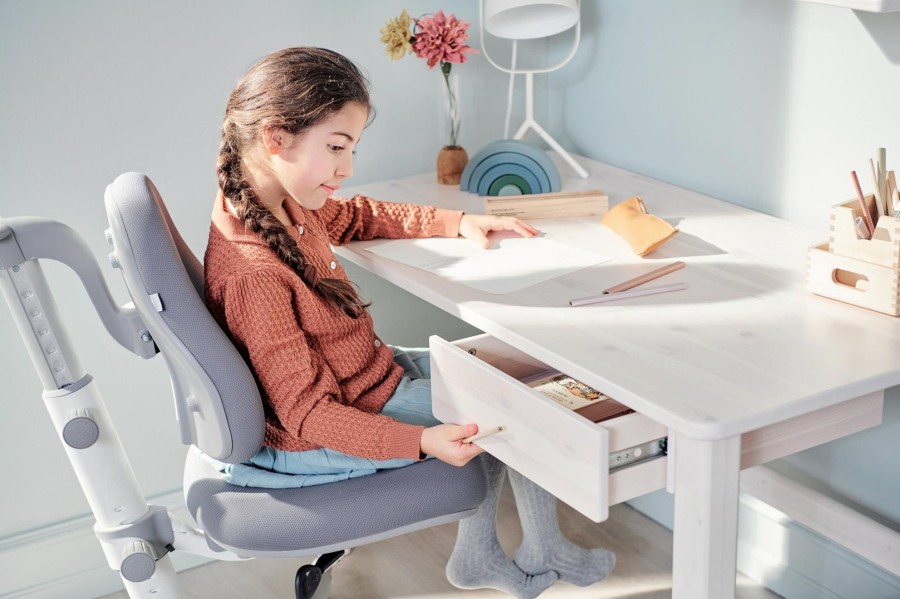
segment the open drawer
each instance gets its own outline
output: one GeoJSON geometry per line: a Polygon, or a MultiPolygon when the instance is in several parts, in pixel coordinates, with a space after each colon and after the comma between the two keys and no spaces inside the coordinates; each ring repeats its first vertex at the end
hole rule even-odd
{"type": "Polygon", "coordinates": [[[504,431],[476,442],[479,446],[596,522],[607,519],[608,506],[665,487],[667,459],[663,456],[635,463],[610,473],[610,453],[616,459],[626,449],[637,448],[666,437],[666,428],[635,412],[596,424],[583,416],[558,404],[522,383],[520,379],[549,370],[547,365],[487,335],[481,335],[451,343],[435,336],[430,338],[433,412],[440,421],[460,423],[476,422],[481,430],[503,425],[504,431]]]}
{"type": "MultiPolygon", "coordinates": [[[[623,452],[666,437],[669,430],[645,416],[635,413],[596,423],[560,405],[519,381],[550,368],[545,364],[486,334],[450,343],[436,336],[430,337],[433,413],[443,422],[476,423],[481,430],[503,425],[504,431],[476,442],[484,449],[595,522],[607,519],[609,506],[666,487],[669,457],[663,456],[636,462],[623,468],[610,470],[610,461],[623,452]]],[[[744,469],[881,424],[884,392],[875,392],[826,408],[742,434],[741,468],[744,469]]]]}

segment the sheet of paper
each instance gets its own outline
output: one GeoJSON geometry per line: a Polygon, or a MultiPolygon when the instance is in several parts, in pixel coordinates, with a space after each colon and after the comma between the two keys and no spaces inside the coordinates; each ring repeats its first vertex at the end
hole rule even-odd
{"type": "Polygon", "coordinates": [[[471,241],[461,238],[439,238],[392,240],[370,246],[366,250],[377,255],[437,274],[447,279],[493,294],[509,293],[584,268],[608,261],[609,257],[579,249],[544,237],[524,238],[507,234],[491,235],[492,245],[490,249],[481,248],[471,241]]]}

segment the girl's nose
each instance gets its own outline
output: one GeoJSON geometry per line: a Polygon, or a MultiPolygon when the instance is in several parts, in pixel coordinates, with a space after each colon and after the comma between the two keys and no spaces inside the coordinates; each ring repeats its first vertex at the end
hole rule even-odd
{"type": "Polygon", "coordinates": [[[353,173],[353,160],[352,153],[346,152],[345,154],[339,162],[336,171],[336,175],[341,178],[344,179],[352,177],[353,173]]]}

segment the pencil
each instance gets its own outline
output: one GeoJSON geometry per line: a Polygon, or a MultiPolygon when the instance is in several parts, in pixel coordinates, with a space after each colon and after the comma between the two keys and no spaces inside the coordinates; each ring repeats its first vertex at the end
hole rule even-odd
{"type": "Polygon", "coordinates": [[[574,299],[569,301],[570,306],[576,307],[637,297],[687,289],[687,283],[676,283],[668,285],[622,291],[611,293],[605,293],[599,296],[574,299]]]}
{"type": "Polygon", "coordinates": [[[868,233],[867,239],[871,239],[875,228],[874,224],[863,194],[860,185],[856,171],[851,171],[851,177],[855,185],[858,196],[858,198],[868,233]]]}
{"type": "Polygon", "coordinates": [[[897,210],[900,210],[900,205],[892,205],[896,203],[894,199],[897,191],[897,187],[895,175],[895,171],[892,170],[887,173],[887,178],[888,198],[890,198],[890,214],[897,210]]]}
{"type": "Polygon", "coordinates": [[[876,168],[873,160],[869,159],[871,174],[874,186],[874,194],[877,210],[879,217],[883,214],[887,214],[885,208],[887,199],[882,193],[881,173],[880,168],[876,175],[876,168]]]}
{"type": "Polygon", "coordinates": [[[686,263],[678,261],[649,272],[645,274],[623,282],[607,289],[603,290],[603,294],[615,293],[627,290],[660,277],[664,275],[680,269],[684,267],[686,263]]]}
{"type": "Polygon", "coordinates": [[[503,431],[505,429],[502,425],[481,431],[474,435],[462,439],[462,443],[471,443],[473,442],[503,431]]]}

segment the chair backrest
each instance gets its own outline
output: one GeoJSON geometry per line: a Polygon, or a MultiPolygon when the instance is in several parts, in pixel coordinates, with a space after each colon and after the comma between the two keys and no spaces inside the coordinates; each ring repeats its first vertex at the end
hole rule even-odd
{"type": "Polygon", "coordinates": [[[222,461],[236,463],[249,459],[261,449],[264,433],[264,413],[256,381],[246,363],[207,309],[203,297],[203,270],[200,262],[187,246],[175,227],[159,193],[149,178],[140,173],[121,174],[106,189],[105,202],[115,254],[133,302],[169,369],[182,441],[197,446],[205,453],[222,461]]]}

